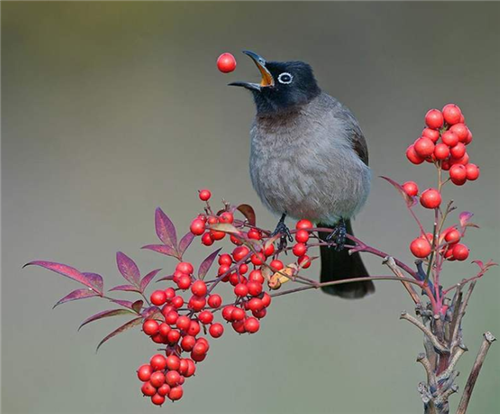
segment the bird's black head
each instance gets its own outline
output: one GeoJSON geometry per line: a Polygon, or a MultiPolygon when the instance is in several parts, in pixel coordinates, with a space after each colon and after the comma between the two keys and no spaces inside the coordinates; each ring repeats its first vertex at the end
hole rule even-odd
{"type": "Polygon", "coordinates": [[[240,82],[233,82],[229,86],[240,86],[252,91],[257,109],[258,115],[269,115],[289,112],[309,102],[321,93],[316,81],[312,69],[308,64],[299,61],[279,62],[266,62],[261,56],[249,51],[244,51],[254,62],[261,73],[262,79],[260,83],[240,82]]]}

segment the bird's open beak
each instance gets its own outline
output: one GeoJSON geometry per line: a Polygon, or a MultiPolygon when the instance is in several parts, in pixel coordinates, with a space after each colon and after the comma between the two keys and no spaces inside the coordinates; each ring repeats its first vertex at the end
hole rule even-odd
{"type": "Polygon", "coordinates": [[[228,85],[231,86],[239,86],[244,87],[251,90],[261,91],[265,87],[273,87],[275,83],[273,78],[270,72],[266,67],[266,62],[264,58],[253,52],[249,51],[243,51],[243,53],[249,56],[253,60],[260,72],[262,76],[260,84],[247,82],[233,82],[228,85]]]}

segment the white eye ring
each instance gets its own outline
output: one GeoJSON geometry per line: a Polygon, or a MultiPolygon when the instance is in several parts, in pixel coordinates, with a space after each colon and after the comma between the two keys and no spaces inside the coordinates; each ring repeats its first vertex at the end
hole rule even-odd
{"type": "Polygon", "coordinates": [[[292,83],[293,79],[293,77],[290,73],[286,72],[282,72],[278,77],[278,81],[282,84],[288,84],[292,83]],[[284,76],[288,76],[288,79],[284,80],[283,81],[282,77],[286,77],[284,76]]]}

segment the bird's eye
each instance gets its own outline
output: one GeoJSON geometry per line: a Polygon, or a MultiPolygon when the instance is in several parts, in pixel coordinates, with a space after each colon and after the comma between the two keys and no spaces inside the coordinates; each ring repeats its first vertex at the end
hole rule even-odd
{"type": "Polygon", "coordinates": [[[278,81],[282,84],[289,84],[292,82],[293,78],[293,77],[290,73],[286,72],[282,73],[278,76],[278,81]]]}

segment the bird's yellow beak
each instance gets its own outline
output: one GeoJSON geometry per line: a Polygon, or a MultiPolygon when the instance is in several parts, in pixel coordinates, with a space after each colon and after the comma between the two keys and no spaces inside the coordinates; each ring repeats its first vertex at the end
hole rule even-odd
{"type": "Polygon", "coordinates": [[[255,83],[245,82],[234,82],[229,84],[229,86],[241,86],[246,88],[255,90],[259,91],[265,87],[272,87],[276,84],[272,75],[266,67],[266,62],[264,58],[253,52],[249,51],[243,51],[243,53],[247,55],[252,59],[259,70],[261,74],[262,78],[259,84],[255,83]]]}

